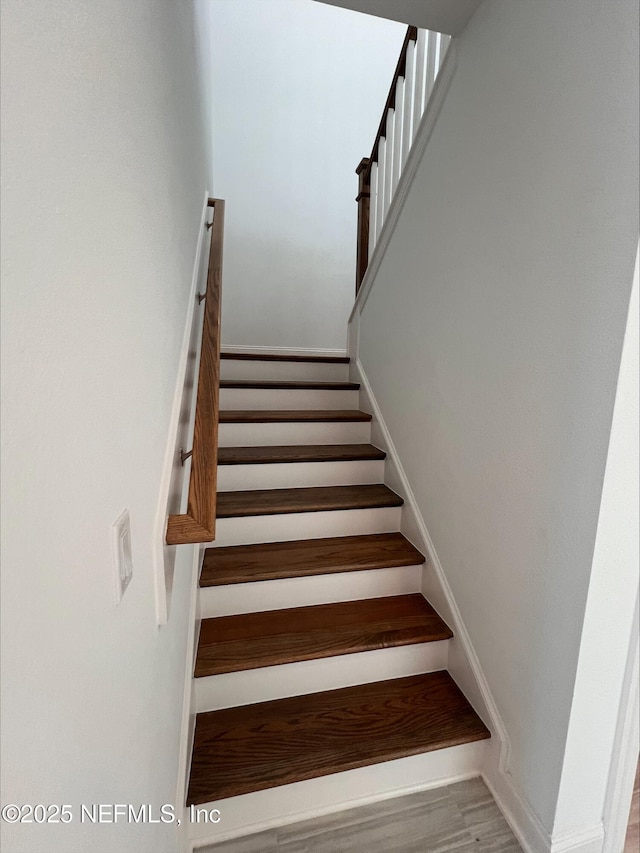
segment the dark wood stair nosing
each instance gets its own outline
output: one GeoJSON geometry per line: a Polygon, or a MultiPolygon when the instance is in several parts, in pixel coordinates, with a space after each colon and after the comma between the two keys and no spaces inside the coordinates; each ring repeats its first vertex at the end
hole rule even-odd
{"type": "Polygon", "coordinates": [[[288,489],[236,490],[218,492],[216,509],[218,518],[224,518],[334,511],[401,507],[404,502],[403,498],[383,484],[364,484],[365,485],[308,487],[288,489]]]}
{"type": "Polygon", "coordinates": [[[303,661],[447,640],[453,636],[452,631],[419,592],[402,595],[291,608],[204,619],[201,624],[194,676],[198,678],[303,661]]]}
{"type": "Polygon", "coordinates": [[[261,390],[321,390],[344,391],[358,391],[361,384],[345,381],[295,380],[267,380],[225,379],[219,381],[220,389],[261,390]]]}
{"type": "Polygon", "coordinates": [[[384,533],[349,536],[307,539],[282,542],[227,546],[205,550],[200,586],[204,587],[253,582],[260,582],[277,579],[380,569],[425,564],[426,557],[400,533],[384,533]]]}
{"type": "Polygon", "coordinates": [[[254,361],[268,361],[279,362],[302,363],[337,364],[350,364],[350,358],[346,356],[289,355],[267,354],[233,353],[221,352],[219,357],[223,360],[254,361]]]}
{"type": "Polygon", "coordinates": [[[303,445],[231,447],[218,448],[218,465],[282,464],[287,463],[316,462],[380,461],[386,459],[386,452],[370,444],[349,444],[343,445],[303,445]]]}
{"type": "Polygon", "coordinates": [[[446,671],[440,671],[197,714],[187,805],[216,801],[235,796],[486,739],[491,734],[446,671]]]}
{"type": "Polygon", "coordinates": [[[219,423],[333,423],[356,422],[369,422],[373,419],[370,413],[357,410],[266,410],[220,410],[219,423]]]}

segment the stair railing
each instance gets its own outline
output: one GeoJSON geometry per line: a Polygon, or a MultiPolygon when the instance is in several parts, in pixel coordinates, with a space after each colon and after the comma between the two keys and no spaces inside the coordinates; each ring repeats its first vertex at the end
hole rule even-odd
{"type": "Polygon", "coordinates": [[[169,516],[165,541],[170,545],[207,542],[215,539],[219,403],[220,357],[220,320],[225,201],[220,199],[209,199],[208,206],[213,208],[213,222],[206,224],[211,233],[206,292],[198,295],[199,301],[205,301],[192,448],[191,452],[182,454],[182,462],[191,456],[191,465],[187,509],[186,513],[169,516]]]}
{"type": "Polygon", "coordinates": [[[370,156],[362,159],[356,170],[359,180],[357,201],[358,209],[356,280],[356,295],[359,290],[382,228],[436,80],[450,42],[450,36],[409,26],[401,50],[370,156]]]}

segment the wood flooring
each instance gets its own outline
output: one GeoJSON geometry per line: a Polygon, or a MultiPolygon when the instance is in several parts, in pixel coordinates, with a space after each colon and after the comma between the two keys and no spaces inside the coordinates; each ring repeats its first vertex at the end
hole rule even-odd
{"type": "Polygon", "coordinates": [[[624,849],[624,853],[638,853],[640,850],[640,761],[639,761],[636,773],[634,788],[624,849]]]}
{"type": "MultiPolygon", "coordinates": [[[[242,837],[202,849],[198,853],[521,853],[521,848],[481,779],[475,778],[448,786],[386,800],[242,837]]],[[[220,803],[221,827],[224,827],[224,803],[220,803]]]]}

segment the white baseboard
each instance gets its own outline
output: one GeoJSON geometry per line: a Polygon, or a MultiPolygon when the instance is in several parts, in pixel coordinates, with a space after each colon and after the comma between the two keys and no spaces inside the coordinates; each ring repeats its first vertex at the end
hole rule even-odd
{"type": "Polygon", "coordinates": [[[566,834],[560,837],[555,837],[552,842],[550,849],[551,853],[601,853],[604,839],[604,828],[602,822],[600,822],[594,826],[578,832],[566,834]]]}
{"type": "Polygon", "coordinates": [[[628,818],[640,746],[640,725],[639,718],[640,700],[639,685],[640,681],[639,662],[640,651],[638,642],[640,622],[639,605],[637,597],[631,636],[631,643],[628,653],[620,706],[620,713],[616,729],[614,755],[610,770],[604,812],[605,839],[603,846],[603,853],[619,853],[623,850],[628,823],[628,818]]]}
{"type": "MultiPolygon", "coordinates": [[[[553,835],[549,832],[529,805],[519,793],[508,773],[497,768],[492,772],[485,767],[482,776],[494,799],[525,853],[602,853],[604,840],[604,827],[602,821],[591,827],[562,835],[553,835]]],[[[622,853],[621,847],[616,853],[622,853]]]]}
{"type": "MultiPolygon", "coordinates": [[[[604,829],[602,822],[592,827],[560,836],[552,836],[530,805],[520,793],[508,771],[500,765],[499,756],[491,755],[488,751],[483,770],[482,777],[504,817],[525,853],[603,853],[604,829]]],[[[621,847],[616,853],[622,853],[621,847]]]]}
{"type": "Polygon", "coordinates": [[[500,770],[498,761],[489,762],[494,766],[487,767],[487,761],[483,769],[482,777],[504,817],[525,853],[549,853],[551,844],[550,835],[537,816],[516,789],[507,773],[500,770]]]}
{"type": "Polygon", "coordinates": [[[177,461],[180,444],[184,440],[185,420],[183,411],[186,401],[186,386],[190,383],[188,373],[195,373],[195,365],[189,363],[195,317],[199,315],[196,293],[207,267],[206,254],[203,250],[207,233],[206,226],[209,194],[206,190],[196,244],[191,285],[178,367],[176,383],[169,424],[167,441],[161,477],[158,502],[154,526],[153,554],[157,625],[164,625],[168,623],[175,556],[175,547],[167,546],[165,539],[168,514],[179,511],[178,505],[183,489],[186,469],[181,469],[177,461]]]}
{"type": "Polygon", "coordinates": [[[221,347],[222,352],[233,353],[242,353],[260,355],[268,355],[293,356],[297,355],[304,356],[318,356],[345,357],[347,354],[346,349],[319,348],[279,347],[256,346],[240,345],[232,345],[223,343],[221,347]]]}

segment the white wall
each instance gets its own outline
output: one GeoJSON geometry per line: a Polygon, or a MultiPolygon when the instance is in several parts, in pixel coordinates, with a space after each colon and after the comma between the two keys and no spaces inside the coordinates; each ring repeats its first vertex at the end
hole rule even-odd
{"type": "Polygon", "coordinates": [[[305,0],[213,0],[214,53],[212,70],[216,119],[215,157],[216,195],[227,200],[222,323],[223,345],[344,349],[348,314],[354,300],[355,282],[357,163],[370,152],[406,29],[403,25],[305,0]]]}
{"type": "Polygon", "coordinates": [[[214,145],[213,85],[213,77],[211,71],[213,64],[213,20],[214,4],[213,0],[193,0],[195,15],[196,55],[198,72],[200,96],[200,106],[204,128],[204,132],[207,166],[207,189],[212,193],[214,184],[213,173],[214,145]]]}
{"type": "MultiPolygon", "coordinates": [[[[553,833],[569,834],[585,826],[599,816],[605,799],[621,699],[628,702],[630,697],[621,696],[627,662],[626,651],[632,642],[638,643],[637,634],[633,636],[634,612],[637,606],[639,553],[638,530],[640,510],[638,488],[639,455],[638,450],[638,387],[639,365],[638,296],[638,259],[636,255],[635,274],[617,388],[588,594],[557,809],[553,833]],[[589,779],[592,784],[585,786],[584,779],[589,779]]],[[[634,745],[625,744],[624,748],[638,755],[637,739],[634,745]]]]}
{"type": "Polygon", "coordinates": [[[152,558],[153,525],[208,170],[196,74],[193,3],[170,0],[105,0],[89,4],[81,0],[2,0],[2,365],[3,541],[2,570],[2,802],[71,804],[76,817],[68,826],[2,826],[2,848],[13,853],[170,852],[176,849],[175,827],[80,824],[80,803],[153,804],[173,803],[176,788],[191,566],[189,551],[179,553],[170,621],[161,631],[156,627],[152,558]],[[125,506],[131,513],[134,577],[119,608],[115,606],[110,526],[125,506]]]}
{"type": "MultiPolygon", "coordinates": [[[[485,1],[459,40],[458,65],[443,108],[360,319],[359,356],[389,428],[511,740],[510,779],[549,834],[553,831],[593,554],[614,399],[638,234],[637,203],[637,6],[630,0],[604,5],[594,0],[485,1]]],[[[589,819],[600,820],[595,804],[603,791],[600,759],[583,767],[582,793],[589,792],[589,819]]],[[[615,694],[619,667],[601,674],[615,694]]],[[[565,813],[560,831],[575,829],[576,822],[565,813]]]]}

